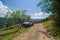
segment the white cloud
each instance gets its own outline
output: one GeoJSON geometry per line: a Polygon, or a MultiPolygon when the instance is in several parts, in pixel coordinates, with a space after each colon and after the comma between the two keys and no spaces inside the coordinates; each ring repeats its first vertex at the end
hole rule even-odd
{"type": "Polygon", "coordinates": [[[34,16],[40,16],[44,15],[43,12],[39,12],[41,13],[35,13],[34,16]]]}
{"type": "Polygon", "coordinates": [[[38,16],[42,16],[44,14],[40,13],[36,13],[33,15],[38,16]]]}
{"type": "Polygon", "coordinates": [[[48,17],[50,14],[42,12],[38,12],[40,13],[34,13],[34,15],[30,18],[35,19],[42,19],[48,17]]]}
{"type": "Polygon", "coordinates": [[[0,17],[1,17],[5,16],[8,11],[11,11],[9,8],[0,1],[0,17]]]}

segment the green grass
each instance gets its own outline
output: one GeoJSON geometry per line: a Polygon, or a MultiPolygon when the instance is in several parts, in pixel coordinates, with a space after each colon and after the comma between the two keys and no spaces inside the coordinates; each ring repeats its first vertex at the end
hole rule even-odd
{"type": "Polygon", "coordinates": [[[15,28],[8,30],[0,30],[0,36],[3,35],[9,34],[18,30],[18,28],[16,26],[15,28]]]}
{"type": "Polygon", "coordinates": [[[53,21],[51,20],[52,21],[47,21],[43,23],[46,27],[47,31],[49,31],[52,36],[56,38],[56,40],[60,40],[60,28],[55,26],[54,25],[53,21]]]}
{"type": "MultiPolygon", "coordinates": [[[[0,36],[0,40],[12,40],[15,37],[18,36],[19,34],[21,34],[27,31],[29,28],[24,28],[23,26],[22,28],[18,28],[19,30],[17,32],[13,32],[14,33],[8,34],[8,35],[0,36]]],[[[12,31],[11,30],[7,31],[7,33],[12,31]]],[[[4,31],[1,31],[2,33],[4,33],[4,31]]],[[[13,30],[12,30],[13,31],[13,30]]]]}

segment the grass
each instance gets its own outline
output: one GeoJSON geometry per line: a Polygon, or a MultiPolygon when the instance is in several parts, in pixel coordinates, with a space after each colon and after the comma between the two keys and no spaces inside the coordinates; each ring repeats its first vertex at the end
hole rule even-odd
{"type": "MultiPolygon", "coordinates": [[[[11,33],[11,34],[0,36],[0,40],[11,40],[18,35],[23,33],[27,31],[29,28],[21,27],[23,28],[17,28],[20,29],[16,32],[11,33]]],[[[14,29],[7,31],[7,33],[13,31],[14,29]]],[[[5,33],[5,31],[0,31],[3,33],[5,33]]],[[[16,29],[15,28],[15,30],[16,30],[16,29]]]]}
{"type": "Polygon", "coordinates": [[[18,30],[18,28],[16,26],[15,28],[8,30],[0,30],[0,36],[9,34],[14,32],[18,30]]]}
{"type": "Polygon", "coordinates": [[[47,21],[43,23],[46,27],[47,31],[49,31],[52,36],[56,38],[56,40],[60,40],[60,28],[55,26],[54,25],[53,21],[51,20],[49,21],[47,21]]]}

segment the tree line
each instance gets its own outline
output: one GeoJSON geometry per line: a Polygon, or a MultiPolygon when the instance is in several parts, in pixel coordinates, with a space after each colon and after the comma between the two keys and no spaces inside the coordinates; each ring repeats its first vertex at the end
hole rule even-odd
{"type": "Polygon", "coordinates": [[[4,18],[6,22],[5,28],[6,27],[8,27],[14,25],[19,24],[23,22],[31,19],[31,16],[26,14],[27,11],[25,10],[16,10],[18,11],[7,12],[7,13],[4,17],[4,18]]]}

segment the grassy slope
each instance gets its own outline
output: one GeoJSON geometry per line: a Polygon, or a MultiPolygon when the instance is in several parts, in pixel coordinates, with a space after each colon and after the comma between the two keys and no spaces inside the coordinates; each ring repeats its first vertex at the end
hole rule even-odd
{"type": "Polygon", "coordinates": [[[51,21],[48,21],[44,22],[45,27],[46,25],[47,32],[48,30],[51,34],[53,36],[57,39],[55,40],[60,40],[60,28],[59,27],[55,27],[53,21],[49,20],[51,21]]]}
{"type": "MultiPolygon", "coordinates": [[[[26,28],[22,27],[21,29],[17,28],[20,29],[16,32],[14,32],[10,34],[2,36],[0,36],[0,40],[13,40],[11,39],[22,33],[28,31],[26,30],[30,28],[26,28]]],[[[0,31],[3,32],[5,31],[0,31]]],[[[13,30],[12,29],[12,31],[13,31],[13,30]]]]}

